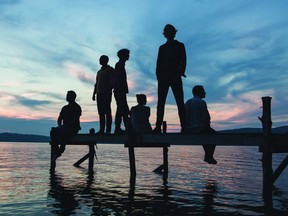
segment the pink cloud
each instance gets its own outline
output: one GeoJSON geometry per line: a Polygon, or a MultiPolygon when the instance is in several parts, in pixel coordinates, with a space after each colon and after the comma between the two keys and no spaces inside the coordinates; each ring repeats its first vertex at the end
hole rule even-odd
{"type": "Polygon", "coordinates": [[[68,72],[71,76],[76,78],[85,83],[92,84],[96,83],[95,82],[95,74],[92,74],[92,72],[90,72],[90,69],[86,68],[83,66],[72,63],[67,63],[66,62],[65,67],[68,71],[68,72]]]}

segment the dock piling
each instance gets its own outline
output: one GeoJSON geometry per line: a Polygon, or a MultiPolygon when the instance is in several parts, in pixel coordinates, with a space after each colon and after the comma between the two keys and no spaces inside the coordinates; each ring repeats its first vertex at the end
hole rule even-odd
{"type": "Polygon", "coordinates": [[[265,207],[266,207],[268,211],[272,208],[273,204],[272,199],[273,181],[272,176],[273,176],[272,163],[272,158],[271,143],[272,145],[271,137],[271,133],[272,129],[271,128],[272,124],[271,117],[271,97],[262,97],[263,109],[263,113],[261,118],[258,118],[261,120],[262,124],[264,140],[263,149],[262,161],[263,177],[263,195],[265,207]]]}

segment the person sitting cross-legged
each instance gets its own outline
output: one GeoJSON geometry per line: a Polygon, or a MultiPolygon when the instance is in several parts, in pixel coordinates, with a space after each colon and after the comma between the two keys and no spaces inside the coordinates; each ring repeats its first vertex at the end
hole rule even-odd
{"type": "MultiPolygon", "coordinates": [[[[208,110],[207,105],[203,98],[205,98],[206,93],[203,86],[199,85],[197,85],[193,87],[192,92],[194,97],[188,100],[185,104],[186,115],[187,123],[187,131],[185,132],[192,134],[213,134],[217,133],[214,129],[210,127],[210,115],[208,110]]],[[[205,152],[205,154],[204,161],[210,164],[217,164],[217,162],[213,156],[215,151],[216,145],[208,144],[202,144],[203,148],[205,152]]]]}

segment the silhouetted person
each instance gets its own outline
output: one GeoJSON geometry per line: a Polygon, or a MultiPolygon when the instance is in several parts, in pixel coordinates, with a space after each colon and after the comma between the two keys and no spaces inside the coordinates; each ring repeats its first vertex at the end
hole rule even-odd
{"type": "MultiPolygon", "coordinates": [[[[185,105],[186,110],[187,124],[187,131],[188,133],[197,134],[213,134],[217,133],[215,130],[210,127],[210,115],[208,110],[207,105],[203,98],[205,98],[206,93],[203,86],[199,85],[197,85],[193,87],[192,92],[194,97],[188,100],[185,105]]],[[[209,144],[205,145],[205,144],[201,146],[203,146],[205,153],[204,161],[210,164],[217,164],[217,162],[213,157],[216,145],[209,144]]]]}
{"type": "Polygon", "coordinates": [[[129,109],[127,101],[127,96],[125,95],[129,92],[128,88],[127,77],[125,66],[125,62],[130,59],[129,58],[130,52],[128,49],[122,49],[117,52],[118,59],[120,60],[116,63],[115,67],[114,88],[114,95],[116,102],[117,107],[116,111],[115,120],[115,133],[118,134],[125,132],[125,131],[121,129],[121,125],[122,119],[123,117],[125,128],[128,132],[131,128],[131,122],[129,116],[129,109]]]}
{"type": "Polygon", "coordinates": [[[156,126],[153,131],[155,133],[161,133],[161,126],[163,121],[165,104],[169,88],[170,86],[173,93],[177,104],[181,127],[181,132],[185,132],[186,125],[184,100],[184,96],[181,76],[185,77],[186,61],[186,53],[184,44],[174,39],[177,31],[173,25],[167,24],[164,29],[163,32],[164,37],[167,39],[167,42],[159,47],[156,69],[156,74],[158,82],[158,94],[157,113],[156,126]]]}
{"type": "Polygon", "coordinates": [[[138,105],[132,107],[130,112],[131,116],[132,128],[134,132],[139,133],[147,133],[151,132],[152,129],[149,121],[150,113],[150,107],[146,106],[147,100],[146,95],[142,94],[137,94],[136,96],[138,105]]]}
{"type": "Polygon", "coordinates": [[[96,133],[99,135],[104,134],[105,130],[105,123],[106,125],[106,133],[111,133],[112,118],[111,109],[111,104],[112,94],[114,75],[114,69],[110,66],[108,64],[109,59],[107,55],[102,55],[99,60],[100,65],[102,65],[101,69],[97,72],[96,78],[96,82],[94,86],[94,92],[93,90],[92,100],[95,101],[95,97],[96,95],[97,106],[99,117],[100,126],[100,130],[96,133]]]}
{"type": "Polygon", "coordinates": [[[54,145],[56,153],[55,158],[53,159],[55,159],[60,156],[65,150],[65,146],[68,140],[73,136],[77,134],[80,129],[81,131],[80,122],[80,117],[82,113],[81,107],[75,102],[76,96],[77,96],[75,92],[70,90],[71,91],[68,91],[66,96],[66,100],[68,104],[64,106],[61,110],[57,120],[58,126],[59,127],[52,127],[51,131],[50,132],[51,141],[51,145],[54,145]]]}

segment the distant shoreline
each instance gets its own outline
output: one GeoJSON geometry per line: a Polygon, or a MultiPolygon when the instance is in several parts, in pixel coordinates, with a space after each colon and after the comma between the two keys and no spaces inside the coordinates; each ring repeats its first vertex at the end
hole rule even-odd
{"type": "MultiPolygon", "coordinates": [[[[39,135],[29,134],[25,134],[11,133],[5,132],[7,133],[0,133],[0,142],[41,142],[46,143],[50,141],[50,137],[48,136],[39,135]]],[[[217,131],[220,133],[262,133],[262,129],[260,128],[239,128],[241,129],[236,129],[217,131]]],[[[283,134],[287,133],[288,131],[288,126],[282,126],[280,127],[272,128],[272,133],[283,134]]]]}
{"type": "Polygon", "coordinates": [[[8,133],[0,133],[0,142],[44,142],[42,143],[51,141],[50,140],[50,137],[46,136],[39,135],[27,134],[8,133]]]}

